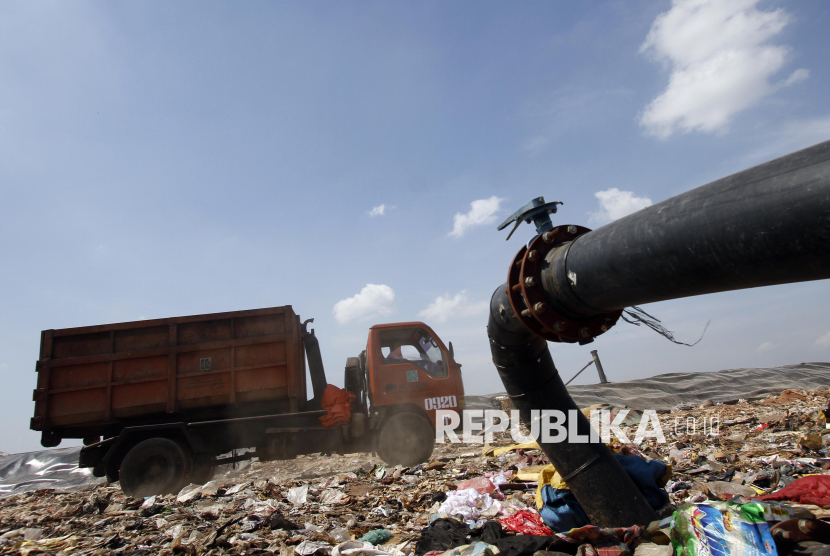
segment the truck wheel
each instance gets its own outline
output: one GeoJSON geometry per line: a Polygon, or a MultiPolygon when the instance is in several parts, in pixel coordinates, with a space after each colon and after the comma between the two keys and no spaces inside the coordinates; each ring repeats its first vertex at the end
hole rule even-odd
{"type": "Polygon", "coordinates": [[[435,441],[435,433],[429,421],[424,417],[414,413],[399,413],[389,418],[382,427],[377,438],[377,452],[381,459],[389,465],[400,465],[411,467],[428,460],[432,453],[435,441]]]}
{"type": "Polygon", "coordinates": [[[133,497],[145,497],[154,495],[176,493],[183,487],[191,467],[191,458],[180,444],[172,440],[164,438],[152,438],[141,442],[136,445],[127,453],[120,467],[120,480],[122,491],[127,495],[133,497]]]}

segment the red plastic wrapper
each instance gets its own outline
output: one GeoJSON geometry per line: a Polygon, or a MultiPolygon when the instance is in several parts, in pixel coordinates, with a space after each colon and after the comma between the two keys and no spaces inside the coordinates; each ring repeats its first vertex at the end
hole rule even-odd
{"type": "Polygon", "coordinates": [[[773,493],[758,497],[761,500],[790,500],[798,503],[807,504],[814,504],[820,506],[826,507],[830,506],[830,476],[824,475],[813,475],[799,478],[793,483],[773,493]]]}
{"type": "Polygon", "coordinates": [[[504,518],[499,521],[503,528],[507,530],[528,535],[545,536],[553,536],[553,532],[545,525],[539,514],[529,510],[521,510],[508,517],[504,518]]]}
{"type": "Polygon", "coordinates": [[[473,488],[480,494],[486,494],[491,495],[496,491],[496,487],[487,477],[480,477],[472,479],[465,480],[456,487],[458,491],[473,488]]]}

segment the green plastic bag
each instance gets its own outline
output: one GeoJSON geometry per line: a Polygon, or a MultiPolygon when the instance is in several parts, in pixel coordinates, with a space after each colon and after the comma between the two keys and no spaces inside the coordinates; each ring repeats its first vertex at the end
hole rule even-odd
{"type": "Polygon", "coordinates": [[[671,541],[677,556],[777,556],[776,546],[764,517],[765,509],[762,504],[754,503],[738,505],[727,502],[710,501],[705,503],[685,504],[673,513],[671,527],[671,541]]]}
{"type": "Polygon", "coordinates": [[[392,538],[392,533],[385,529],[376,529],[366,533],[359,541],[368,542],[374,545],[382,544],[386,542],[392,538]]]}

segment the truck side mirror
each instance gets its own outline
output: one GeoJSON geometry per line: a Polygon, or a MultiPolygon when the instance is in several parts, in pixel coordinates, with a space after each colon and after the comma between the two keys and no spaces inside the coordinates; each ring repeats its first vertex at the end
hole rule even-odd
{"type": "Polygon", "coordinates": [[[448,353],[450,361],[454,364],[460,369],[462,365],[458,363],[455,359],[454,354],[454,350],[451,340],[448,344],[448,353]]]}

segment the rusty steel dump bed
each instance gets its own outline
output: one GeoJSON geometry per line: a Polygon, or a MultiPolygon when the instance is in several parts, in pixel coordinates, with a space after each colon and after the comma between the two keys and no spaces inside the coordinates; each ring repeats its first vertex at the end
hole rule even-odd
{"type": "Polygon", "coordinates": [[[35,412],[30,428],[64,438],[111,434],[122,427],[184,420],[193,421],[269,413],[296,412],[306,400],[305,362],[299,318],[290,306],[151,320],[96,326],[42,331],[37,387],[34,392],[35,412]]]}

